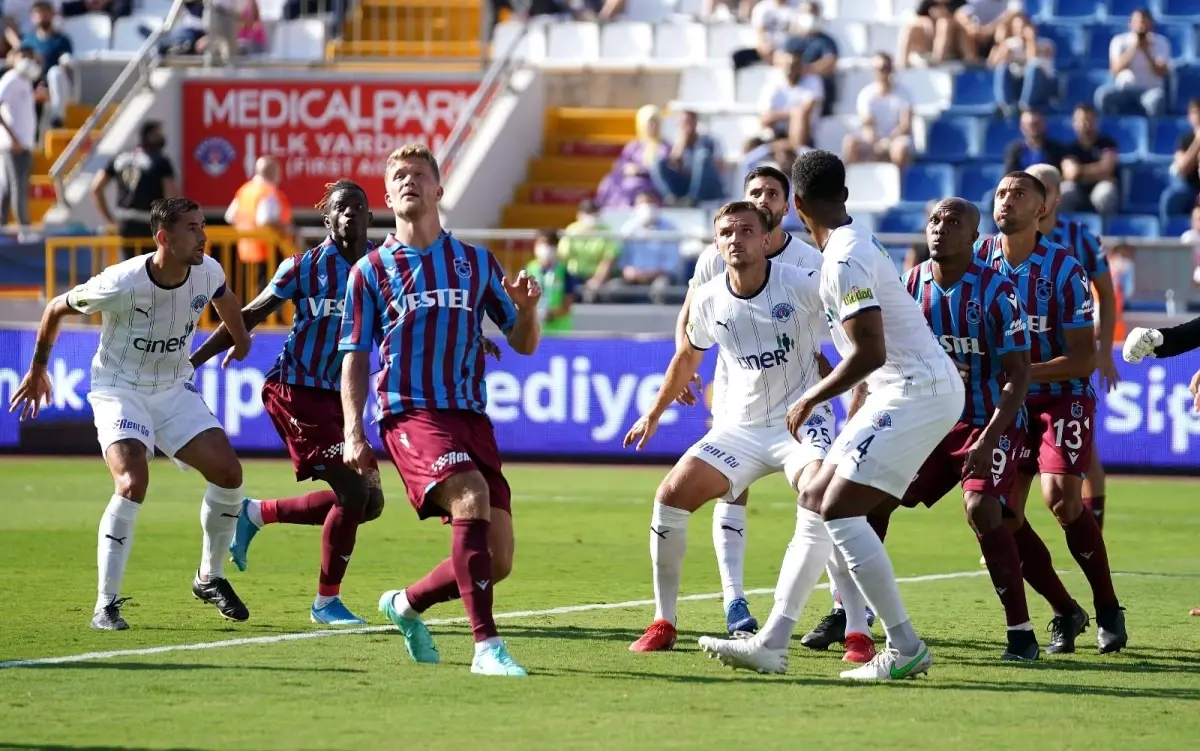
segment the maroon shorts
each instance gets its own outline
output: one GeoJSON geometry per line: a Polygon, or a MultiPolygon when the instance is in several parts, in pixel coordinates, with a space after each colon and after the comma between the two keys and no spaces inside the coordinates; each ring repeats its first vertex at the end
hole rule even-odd
{"type": "Polygon", "coordinates": [[[465,410],[437,410],[417,409],[386,417],[380,423],[381,438],[406,487],[409,499],[421,519],[436,517],[448,518],[448,511],[428,500],[429,493],[438,484],[459,473],[477,470],[488,484],[490,507],[511,513],[511,491],[502,471],[502,466],[491,420],[485,415],[465,410]]]}
{"type": "Polygon", "coordinates": [[[1034,395],[1028,397],[1025,404],[1029,421],[1029,436],[1021,458],[1019,470],[1023,475],[1054,474],[1082,477],[1088,468],[1094,444],[1094,427],[1095,399],[1090,396],[1052,396],[1034,395]]]}
{"type": "Polygon", "coordinates": [[[331,390],[285,384],[274,381],[265,381],[261,392],[263,404],[279,435],[284,441],[293,462],[297,480],[316,479],[319,471],[343,466],[344,422],[340,394],[331,390]]]}
{"type": "Polygon", "coordinates": [[[971,492],[994,496],[1004,501],[1011,492],[1016,479],[1018,459],[1024,439],[1023,430],[1012,426],[1002,436],[994,452],[989,475],[983,479],[965,475],[965,460],[971,447],[976,441],[984,428],[964,423],[957,423],[939,444],[920,468],[901,501],[902,505],[911,508],[921,503],[930,507],[960,484],[964,493],[971,492]]]}

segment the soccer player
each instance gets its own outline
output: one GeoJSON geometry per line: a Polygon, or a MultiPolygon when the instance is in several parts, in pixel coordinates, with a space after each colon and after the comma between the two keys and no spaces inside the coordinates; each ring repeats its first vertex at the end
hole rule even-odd
{"type": "Polygon", "coordinates": [[[902,284],[886,251],[870,233],[856,226],[846,212],[845,164],[831,152],[815,150],[800,155],[793,168],[793,203],[823,253],[820,294],[835,344],[842,358],[832,372],[805,392],[788,410],[788,428],[796,435],[817,406],[857,387],[868,390],[860,408],[846,423],[816,476],[800,493],[796,533],[784,559],[772,614],[760,632],[747,639],[720,640],[702,636],[700,646],[726,664],[767,672],[786,671],[788,645],[802,609],[834,549],[867,603],[855,602],[842,593],[846,613],[857,612],[869,604],[885,624],[888,646],[865,665],[840,674],[852,680],[895,680],[927,672],[932,661],[928,646],[918,637],[905,610],[886,551],[865,517],[875,507],[902,497],[918,469],[956,423],[964,407],[964,384],[952,360],[935,341],[918,307],[902,284]]]}
{"type": "Polygon", "coordinates": [[[233,347],[225,362],[243,359],[250,349],[250,336],[241,319],[238,297],[226,288],[223,267],[204,252],[207,241],[203,215],[196,203],[180,196],[153,202],[149,219],[157,250],[109,267],[88,281],[51,300],[42,316],[30,369],[11,398],[12,409],[21,409],[21,418],[34,418],[52,390],[46,367],[63,318],[72,315],[102,314],[101,342],[92,363],[89,395],[101,450],[114,481],[115,489],[100,522],[98,538],[99,591],[90,627],[103,630],[124,630],[130,627],[119,611],[128,598],[120,597],[121,584],[132,545],[136,519],[147,494],[150,460],[156,446],[183,467],[196,468],[208,483],[201,507],[202,559],[191,586],[194,597],[214,606],[224,618],[245,622],[250,613],[223,575],[224,555],[233,537],[244,496],[241,465],[220,423],[190,381],[193,371],[187,355],[203,310],[210,302],[228,327],[233,347]]]}
{"type": "MultiPolygon", "coordinates": [[[[1064,247],[1075,255],[1091,284],[1095,299],[1097,317],[1094,324],[1097,351],[1096,368],[1101,389],[1106,392],[1113,390],[1119,382],[1113,355],[1114,330],[1120,315],[1111,274],[1104,253],[1101,241],[1084,224],[1058,216],[1062,177],[1058,169],[1048,164],[1036,164],[1026,170],[1042,182],[1047,192],[1047,211],[1039,222],[1039,231],[1051,241],[1064,247]]],[[[1098,526],[1103,528],[1105,501],[1105,474],[1097,451],[1093,450],[1083,483],[1083,506],[1096,517],[1098,526]]]]}
{"type": "Polygon", "coordinates": [[[376,464],[362,424],[372,348],[378,347],[382,366],[377,388],[381,438],[404,483],[418,517],[449,519],[452,531],[451,555],[421,580],[404,589],[384,592],[378,608],[402,630],[409,655],[417,662],[437,663],[440,656],[420,615],[431,606],[461,596],[476,640],[473,674],[521,676],[527,674],[509,654],[496,629],[492,611],[494,585],[512,571],[513,541],[510,488],[503,474],[491,421],[487,417],[481,328],[485,314],[501,329],[514,351],[528,355],[536,351],[540,335],[537,305],[542,290],[524,271],[510,281],[490,251],[462,243],[442,228],[437,207],[443,193],[437,161],[427,147],[411,143],[390,154],[385,169],[386,198],[396,217],[395,233],[353,266],[349,279],[339,348],[346,353],[341,373],[346,465],[366,475],[376,464]]]}
{"type": "MultiPolygon", "coordinates": [[[[713,540],[718,562],[728,633],[752,633],[758,629],[758,620],[751,615],[744,591],[743,576],[748,524],[746,509],[749,489],[730,502],[722,499],[714,505],[712,525],[713,540]]],[[[819,269],[822,259],[819,251],[782,229],[782,222],[789,208],[790,180],[781,170],[769,165],[752,169],[744,178],[744,200],[750,202],[768,217],[766,257],[778,265],[819,269]]],[[[678,316],[676,330],[676,346],[684,349],[686,342],[692,291],[724,272],[725,262],[716,243],[708,246],[700,255],[683,305],[678,316]]],[[[724,411],[722,405],[729,378],[724,359],[718,358],[713,384],[711,413],[715,424],[724,411]]],[[[698,403],[702,385],[697,374],[692,381],[699,393],[693,394],[690,387],[686,387],[677,401],[688,406],[698,403]]],[[[818,353],[819,362],[827,373],[830,368],[823,356],[818,353]]]]}
{"type": "MultiPolygon", "coordinates": [[[[321,563],[316,598],[310,610],[311,622],[331,626],[363,625],[367,622],[352,613],[340,600],[340,586],[353,553],[358,525],[378,518],[385,503],[377,467],[360,474],[342,463],[343,423],[340,390],[340,371],[343,354],[338,349],[342,310],[350,268],[373,247],[367,238],[371,217],[366,191],[354,182],[343,180],[327,185],[323,199],[316,205],[330,234],[321,244],[281,263],[269,285],[241,312],[246,329],[252,330],[288,301],[295,306],[292,327],[283,349],[267,376],[262,390],[263,404],[290,453],[298,481],[321,479],[331,488],[295,497],[261,501],[245,499],[230,552],[238,570],[246,570],[249,544],[262,526],[273,523],[323,525],[321,563]]],[[[223,325],[190,357],[195,368],[233,344],[229,329],[223,325]]]]}
{"type": "MultiPolygon", "coordinates": [[[[1038,222],[1045,211],[1045,189],[1041,182],[1024,171],[1006,174],[997,187],[994,214],[999,233],[978,243],[979,260],[1009,278],[1019,292],[1030,316],[1032,385],[1026,402],[1030,434],[1022,455],[1017,483],[1009,502],[1018,524],[1025,523],[1024,508],[1033,477],[1040,473],[1043,498],[1065,533],[1068,547],[1091,585],[1096,616],[1098,646],[1101,653],[1118,651],[1128,643],[1123,611],[1115,594],[1104,541],[1094,515],[1083,512],[1082,481],[1092,450],[1095,397],[1089,378],[1095,367],[1092,298],[1084,270],[1068,250],[1047,240],[1038,230],[1038,222]]],[[[1060,595],[1050,599],[1056,612],[1048,651],[1072,652],[1076,636],[1087,626],[1088,616],[1078,606],[1064,613],[1060,595]]],[[[1032,557],[1018,536],[1026,577],[1036,590],[1042,591],[1028,576],[1051,566],[1047,557],[1032,557]]]]}
{"type": "Polygon", "coordinates": [[[739,497],[754,481],[782,470],[793,488],[802,487],[814,474],[829,447],[834,416],[828,405],[820,405],[808,420],[798,440],[785,426],[786,408],[818,378],[817,351],[821,328],[818,271],[786,265],[766,258],[771,217],[747,200],[723,205],[714,219],[715,239],[723,259],[723,272],[690,291],[690,309],[686,338],[672,359],[653,405],[630,429],[623,444],[641,449],[657,430],[659,419],[695,373],[707,350],[717,343],[727,376],[726,388],[711,430],[685,453],[658,488],[652,513],[650,543],[656,611],[654,620],[644,634],[629,647],[633,652],[670,650],[676,640],[676,609],[689,517],[707,501],[720,497],[727,503],[739,497]]]}

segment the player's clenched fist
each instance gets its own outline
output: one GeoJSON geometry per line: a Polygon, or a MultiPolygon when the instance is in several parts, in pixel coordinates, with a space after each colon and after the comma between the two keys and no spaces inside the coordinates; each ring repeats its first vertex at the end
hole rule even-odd
{"type": "Polygon", "coordinates": [[[374,455],[372,450],[364,435],[346,436],[343,448],[343,461],[349,467],[361,474],[375,470],[374,455]]]}
{"type": "Polygon", "coordinates": [[[542,294],[540,284],[530,275],[523,269],[512,281],[506,276],[502,281],[504,288],[517,307],[521,309],[526,309],[530,307],[535,307],[542,294]]]}

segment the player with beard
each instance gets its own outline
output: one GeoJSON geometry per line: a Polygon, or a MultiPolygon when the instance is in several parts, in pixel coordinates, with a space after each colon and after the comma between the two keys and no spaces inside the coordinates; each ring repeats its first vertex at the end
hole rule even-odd
{"type": "MultiPolygon", "coordinates": [[[[1026,402],[1030,434],[1021,458],[1018,478],[1009,506],[1021,525],[1028,493],[1035,475],[1040,473],[1043,498],[1065,533],[1068,547],[1091,585],[1096,615],[1098,648],[1101,653],[1119,651],[1128,643],[1124,615],[1114,590],[1105,543],[1094,515],[1085,512],[1082,501],[1082,482],[1093,449],[1095,395],[1089,380],[1096,362],[1093,332],[1093,304],[1086,274],[1069,250],[1051,242],[1039,232],[1038,223],[1045,212],[1046,190],[1040,181],[1023,171],[1004,176],[996,191],[994,218],[1000,232],[977,243],[979,261],[1006,276],[1016,287],[1030,316],[1032,386],[1026,402]]],[[[1059,595],[1049,599],[1057,614],[1051,625],[1050,652],[1073,652],[1075,638],[1088,624],[1088,615],[1077,605],[1072,609],[1059,595]]],[[[1053,570],[1048,553],[1029,548],[1019,531],[1017,535],[1027,582],[1047,596],[1030,577],[1048,577],[1053,570]]]]}

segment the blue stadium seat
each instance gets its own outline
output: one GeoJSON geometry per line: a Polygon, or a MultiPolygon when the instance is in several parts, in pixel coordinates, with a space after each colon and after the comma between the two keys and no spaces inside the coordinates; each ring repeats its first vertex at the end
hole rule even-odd
{"type": "Polygon", "coordinates": [[[1083,28],[1077,25],[1071,26],[1056,25],[1047,23],[1039,25],[1038,30],[1039,37],[1047,38],[1055,42],[1056,52],[1055,62],[1058,70],[1063,71],[1083,67],[1080,57],[1084,50],[1084,40],[1083,28]]]}
{"type": "Polygon", "coordinates": [[[1149,7],[1153,13],[1156,10],[1154,0],[1107,0],[1108,12],[1109,19],[1128,19],[1134,10],[1145,7],[1149,7]]]}
{"type": "Polygon", "coordinates": [[[993,192],[1004,174],[1003,165],[997,162],[988,162],[984,163],[974,163],[962,165],[959,169],[957,195],[972,201],[981,202],[985,196],[993,192]]]}
{"type": "Polygon", "coordinates": [[[980,156],[983,160],[994,161],[1002,161],[1009,144],[1021,138],[1018,119],[996,118],[989,118],[984,123],[983,147],[980,156]]]}
{"type": "Polygon", "coordinates": [[[923,212],[891,209],[881,218],[876,226],[876,232],[883,234],[894,233],[898,234],[907,233],[921,233],[925,231],[926,218],[923,212]]]}
{"type": "Polygon", "coordinates": [[[1186,133],[1191,132],[1192,128],[1185,119],[1168,117],[1159,119],[1152,124],[1151,136],[1150,153],[1155,159],[1172,159],[1180,137],[1186,133]]]}
{"type": "Polygon", "coordinates": [[[994,98],[993,73],[987,69],[967,68],[955,76],[953,87],[952,102],[952,108],[958,113],[990,114],[996,109],[996,103],[994,98]]]}
{"type": "Polygon", "coordinates": [[[956,163],[964,162],[977,151],[977,120],[968,116],[943,116],[929,125],[926,136],[927,152],[932,144],[938,161],[956,163]]]}
{"type": "MultiPolygon", "coordinates": [[[[1096,90],[1108,80],[1107,70],[1098,69],[1096,70],[1073,71],[1067,74],[1064,87],[1064,93],[1061,99],[1063,111],[1069,111],[1079,103],[1094,104],[1096,90]]],[[[1105,61],[1101,66],[1108,66],[1105,61]]]]}
{"type": "Polygon", "coordinates": [[[1052,140],[1065,144],[1070,144],[1075,142],[1076,136],[1071,123],[1071,119],[1070,115],[1057,115],[1046,118],[1046,134],[1052,140]]]}
{"type": "Polygon", "coordinates": [[[1171,59],[1176,61],[1193,59],[1194,55],[1195,34],[1192,26],[1176,23],[1160,23],[1155,26],[1155,31],[1170,39],[1172,53],[1171,59]]]}
{"type": "Polygon", "coordinates": [[[1092,27],[1088,33],[1086,60],[1089,67],[1107,74],[1109,63],[1109,47],[1114,36],[1127,31],[1127,24],[1110,23],[1108,24],[1098,24],[1092,27]]]}
{"type": "Polygon", "coordinates": [[[1082,213],[1064,214],[1060,217],[1066,220],[1072,220],[1084,225],[1095,235],[1099,237],[1103,234],[1103,219],[1098,214],[1081,212],[1082,213]]]}
{"type": "Polygon", "coordinates": [[[1121,176],[1121,186],[1124,196],[1121,206],[1122,211],[1132,214],[1157,214],[1161,195],[1169,180],[1169,165],[1144,164],[1125,168],[1121,176]]]}
{"type": "Polygon", "coordinates": [[[1191,23],[1200,22],[1200,7],[1195,0],[1160,0],[1159,18],[1164,21],[1191,23]]]}
{"type": "Polygon", "coordinates": [[[1107,221],[1107,235],[1134,237],[1158,237],[1160,233],[1160,223],[1158,217],[1150,215],[1134,215],[1125,214],[1112,217],[1107,221]]]}
{"type": "Polygon", "coordinates": [[[1162,236],[1168,238],[1178,238],[1190,229],[1190,217],[1186,216],[1171,216],[1162,229],[1162,236]]]}
{"type": "Polygon", "coordinates": [[[1098,15],[1100,7],[1094,0],[1053,0],[1050,4],[1052,17],[1056,19],[1069,19],[1073,21],[1087,21],[1094,20],[1098,15]]]}
{"type": "Polygon", "coordinates": [[[908,167],[902,176],[901,197],[903,201],[924,203],[932,200],[936,200],[950,196],[954,190],[954,170],[950,164],[919,162],[908,167]]]}
{"type": "Polygon", "coordinates": [[[1178,114],[1186,113],[1188,98],[1200,95],[1200,65],[1192,64],[1177,67],[1172,76],[1172,88],[1170,100],[1171,111],[1178,114]]]}
{"type": "Polygon", "coordinates": [[[1142,156],[1149,151],[1149,124],[1147,118],[1140,116],[1105,116],[1100,119],[1099,128],[1101,133],[1108,136],[1117,142],[1119,150],[1119,156],[1122,163],[1131,163],[1140,161],[1142,156]]]}

